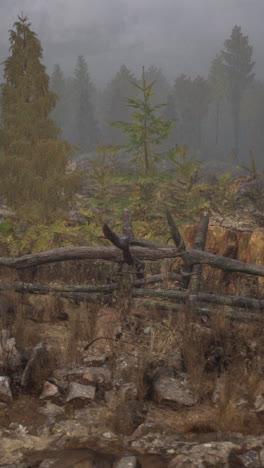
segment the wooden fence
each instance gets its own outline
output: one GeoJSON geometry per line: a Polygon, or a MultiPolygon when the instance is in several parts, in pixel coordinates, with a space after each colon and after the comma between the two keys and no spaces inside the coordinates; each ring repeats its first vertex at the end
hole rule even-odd
{"type": "MultiPolygon", "coordinates": [[[[142,306],[174,311],[182,310],[182,303],[189,303],[197,312],[206,315],[213,315],[216,311],[208,308],[208,304],[216,304],[229,306],[233,309],[223,312],[232,319],[263,321],[264,300],[249,297],[213,294],[207,294],[200,291],[202,272],[202,266],[206,264],[213,268],[218,268],[226,272],[238,272],[251,275],[264,277],[264,266],[251,264],[205,252],[206,240],[210,216],[208,212],[202,215],[198,228],[193,248],[187,248],[168,208],[165,207],[168,224],[174,245],[166,245],[156,242],[134,237],[129,210],[124,210],[124,227],[122,235],[115,233],[106,223],[103,227],[103,237],[109,240],[113,245],[112,247],[99,246],[95,247],[63,247],[15,258],[0,257],[0,266],[18,270],[27,269],[45,264],[70,260],[102,260],[115,262],[119,263],[119,278],[122,277],[122,268],[125,263],[134,271],[136,278],[130,286],[127,292],[132,297],[141,298],[142,306]],[[183,264],[181,273],[169,273],[165,275],[160,274],[145,278],[145,261],[155,261],[165,259],[173,259],[178,257],[182,258],[183,264]],[[158,283],[166,280],[177,281],[181,288],[172,290],[147,288],[148,284],[158,283]],[[232,308],[247,309],[251,310],[237,311],[232,308]],[[155,302],[149,298],[156,298],[155,302]]],[[[57,293],[62,296],[81,301],[95,302],[100,300],[104,302],[110,301],[114,291],[120,289],[120,283],[117,278],[114,283],[103,285],[70,285],[58,286],[17,282],[11,283],[0,281],[0,290],[13,290],[18,293],[39,294],[57,293]]]]}

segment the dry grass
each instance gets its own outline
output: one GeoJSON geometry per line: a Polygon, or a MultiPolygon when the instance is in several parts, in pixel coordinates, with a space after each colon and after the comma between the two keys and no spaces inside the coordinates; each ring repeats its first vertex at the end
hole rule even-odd
{"type": "MultiPolygon", "coordinates": [[[[120,377],[124,381],[136,383],[139,401],[149,397],[149,386],[146,376],[150,366],[173,367],[171,356],[180,351],[197,404],[211,406],[213,394],[215,400],[214,415],[212,427],[223,431],[228,430],[245,432],[254,426],[258,428],[258,418],[252,410],[256,396],[264,392],[264,332],[258,324],[251,323],[245,324],[232,323],[224,317],[224,307],[210,320],[204,319],[196,315],[195,311],[184,307],[180,313],[163,315],[155,311],[147,311],[140,307],[140,301],[134,301],[131,308],[124,292],[121,291],[113,307],[105,307],[66,300],[55,295],[39,296],[20,295],[11,293],[6,297],[14,311],[10,314],[2,314],[0,325],[2,329],[9,329],[16,340],[18,348],[27,354],[38,343],[42,341],[48,344],[51,351],[56,357],[56,366],[79,362],[82,356],[83,348],[97,338],[103,338],[94,342],[89,349],[90,354],[106,354],[111,357],[111,364],[114,370],[119,357],[127,359],[128,365],[120,377]]],[[[116,271],[111,265],[103,270],[102,264],[91,265],[86,262],[66,262],[51,266],[44,266],[36,272],[23,274],[23,281],[30,281],[48,283],[59,277],[60,283],[75,284],[110,281],[116,271]]],[[[215,292],[221,292],[217,279],[213,277],[211,286],[215,292]]],[[[5,280],[22,279],[22,274],[11,273],[8,279],[5,271],[5,280]]],[[[239,291],[240,295],[254,286],[250,284],[239,291]]]]}

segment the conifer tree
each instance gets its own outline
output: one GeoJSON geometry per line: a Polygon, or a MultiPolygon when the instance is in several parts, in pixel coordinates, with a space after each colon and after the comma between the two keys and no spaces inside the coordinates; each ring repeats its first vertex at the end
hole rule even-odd
{"type": "Polygon", "coordinates": [[[113,126],[119,128],[128,135],[128,143],[125,147],[128,152],[132,155],[132,162],[143,167],[146,175],[154,166],[155,162],[159,160],[162,156],[157,150],[161,143],[166,140],[175,122],[173,120],[167,121],[161,116],[156,114],[159,109],[163,108],[167,104],[160,104],[152,105],[151,99],[154,94],[153,89],[155,82],[149,83],[146,81],[144,67],[142,68],[142,79],[141,84],[131,82],[140,92],[139,97],[131,98],[127,99],[128,106],[133,109],[132,118],[132,122],[122,122],[118,121],[112,123],[113,126]]]}
{"type": "Polygon", "coordinates": [[[248,36],[243,35],[241,31],[241,27],[235,26],[232,31],[231,37],[224,42],[224,49],[221,54],[227,73],[229,86],[229,97],[232,108],[232,116],[234,132],[234,151],[236,159],[239,159],[240,127],[240,112],[241,102],[244,90],[251,84],[254,78],[254,74],[252,71],[254,67],[254,63],[252,59],[253,48],[249,44],[248,36]]]}
{"type": "Polygon", "coordinates": [[[74,148],[64,141],[58,139],[59,129],[49,115],[56,105],[56,95],[49,90],[49,78],[41,61],[42,57],[42,47],[37,35],[31,30],[28,18],[22,15],[14,25],[14,29],[10,31],[10,55],[4,62],[4,73],[5,83],[1,84],[2,92],[1,102],[2,106],[2,119],[0,131],[1,148],[3,152],[0,158],[0,193],[7,203],[29,219],[51,220],[56,212],[67,207],[77,187],[77,180],[75,176],[66,174],[66,167],[73,153],[74,148]]]}
{"type": "Polygon", "coordinates": [[[131,114],[131,109],[126,104],[127,96],[134,97],[138,94],[137,88],[132,84],[137,82],[135,75],[124,65],[122,65],[112,81],[108,84],[104,93],[104,114],[103,137],[103,142],[108,145],[124,145],[127,141],[126,136],[117,128],[110,126],[112,121],[126,121],[130,120],[131,114]]]}
{"type": "Polygon", "coordinates": [[[209,74],[209,83],[211,90],[212,99],[216,102],[216,120],[215,141],[218,145],[219,132],[220,116],[220,109],[222,101],[228,97],[228,79],[226,69],[223,63],[223,60],[221,56],[217,55],[215,59],[213,60],[209,74]]]}
{"type": "Polygon", "coordinates": [[[65,124],[67,116],[67,104],[66,85],[65,80],[62,69],[59,64],[55,64],[51,77],[50,82],[50,89],[57,95],[57,99],[56,106],[52,112],[51,112],[50,116],[55,122],[62,131],[64,133],[65,124]]]}
{"type": "Polygon", "coordinates": [[[98,128],[95,116],[94,105],[93,107],[92,96],[95,91],[89,75],[87,64],[83,56],[78,56],[77,63],[74,73],[74,84],[73,89],[76,108],[75,115],[76,119],[75,132],[75,143],[79,146],[82,151],[86,151],[88,152],[95,148],[95,147],[98,142],[98,128]]]}
{"type": "Polygon", "coordinates": [[[207,115],[209,106],[210,98],[209,87],[207,81],[199,75],[193,80],[182,73],[175,81],[174,90],[175,103],[179,118],[179,144],[187,144],[194,147],[199,148],[201,147],[201,129],[203,118],[207,115]]]}

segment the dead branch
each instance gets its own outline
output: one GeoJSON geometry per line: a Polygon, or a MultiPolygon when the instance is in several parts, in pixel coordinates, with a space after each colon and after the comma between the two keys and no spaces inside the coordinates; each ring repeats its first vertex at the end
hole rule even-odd
{"type": "Polygon", "coordinates": [[[177,247],[179,251],[185,251],[186,249],[186,247],[182,237],[176,225],[168,208],[166,204],[165,205],[166,215],[172,238],[176,247],[177,247]]]}
{"type": "MultiPolygon", "coordinates": [[[[204,293],[200,293],[197,297],[197,302],[206,303],[218,304],[230,306],[235,307],[247,308],[251,309],[252,308],[262,310],[264,309],[264,300],[260,300],[252,298],[242,296],[224,295],[220,295],[204,293]]],[[[175,290],[165,290],[143,289],[138,290],[136,289],[132,291],[132,297],[157,297],[165,299],[177,299],[177,301],[184,303],[186,298],[189,294],[188,292],[175,290]]]]}
{"type": "MultiPolygon", "coordinates": [[[[63,247],[37,253],[24,255],[24,256],[12,258],[4,257],[0,257],[0,266],[21,270],[39,266],[40,265],[71,260],[101,260],[118,262],[122,261],[122,252],[118,248],[101,246],[99,247],[79,246],[77,247],[63,247]]],[[[188,248],[183,252],[179,252],[177,248],[165,245],[157,249],[137,247],[130,247],[131,254],[136,256],[139,260],[154,261],[165,259],[171,259],[180,257],[184,260],[187,259],[192,264],[207,264],[212,267],[221,269],[228,272],[237,272],[264,277],[264,266],[251,264],[236,260],[188,248]]],[[[143,244],[146,245],[145,239],[143,244]]]]}

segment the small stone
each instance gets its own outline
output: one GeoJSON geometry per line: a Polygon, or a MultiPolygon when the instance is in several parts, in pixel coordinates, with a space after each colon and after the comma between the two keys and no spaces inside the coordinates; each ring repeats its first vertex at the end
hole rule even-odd
{"type": "Polygon", "coordinates": [[[116,437],[117,436],[113,433],[109,431],[110,432],[106,432],[101,435],[106,439],[115,439],[116,437]]]}
{"type": "Polygon", "coordinates": [[[107,356],[103,355],[95,355],[87,354],[83,356],[83,363],[87,365],[92,367],[93,366],[99,367],[104,365],[107,359],[107,356]]]}
{"type": "Polygon", "coordinates": [[[42,392],[39,398],[42,399],[43,399],[57,395],[59,392],[58,387],[54,384],[48,381],[44,381],[42,392]]]}
{"type": "Polygon", "coordinates": [[[61,407],[52,403],[49,399],[48,401],[45,402],[45,406],[41,407],[36,411],[39,413],[45,415],[46,419],[48,424],[53,424],[55,421],[57,416],[60,415],[64,414],[64,407],[61,407]]]}
{"type": "Polygon", "coordinates": [[[71,382],[69,385],[68,389],[68,393],[66,399],[67,402],[77,398],[84,399],[94,400],[95,396],[95,386],[89,385],[83,385],[76,382],[71,382]]]}
{"type": "Polygon", "coordinates": [[[255,411],[258,413],[260,413],[264,412],[264,396],[263,394],[259,394],[259,396],[258,394],[255,400],[255,404],[254,402],[255,411]]]}
{"type": "Polygon", "coordinates": [[[2,330],[0,334],[0,366],[6,368],[10,370],[14,370],[21,365],[22,359],[21,355],[16,347],[16,343],[15,338],[11,337],[8,330],[2,330]]]}
{"type": "Polygon", "coordinates": [[[49,369],[47,364],[48,360],[48,355],[46,346],[42,343],[38,343],[32,350],[30,358],[22,375],[21,382],[22,386],[31,390],[41,391],[43,383],[43,378],[49,369]]]}
{"type": "Polygon", "coordinates": [[[242,454],[233,454],[232,459],[232,466],[236,466],[246,468],[254,468],[261,467],[264,465],[260,464],[261,460],[259,451],[254,450],[250,450],[242,454]]]}
{"type": "Polygon", "coordinates": [[[55,379],[59,381],[68,380],[66,381],[73,380],[77,381],[80,379],[84,379],[88,382],[95,384],[101,383],[105,383],[107,384],[111,382],[111,373],[109,369],[102,367],[78,366],[80,367],[74,367],[70,369],[57,369],[53,374],[52,379],[55,383],[55,379]]]}
{"type": "Polygon", "coordinates": [[[49,468],[53,466],[54,467],[56,462],[60,461],[57,459],[47,459],[45,460],[44,460],[40,463],[39,468],[49,468]]]}
{"type": "Polygon", "coordinates": [[[10,378],[6,376],[0,376],[0,401],[4,402],[5,403],[9,403],[13,400],[12,393],[10,387],[10,378]]]}
{"type": "Polygon", "coordinates": [[[135,456],[130,456],[128,457],[122,457],[119,461],[116,466],[116,468],[136,468],[137,466],[137,460],[135,456]]]}
{"type": "Polygon", "coordinates": [[[195,400],[191,390],[190,385],[188,381],[185,376],[183,377],[180,376],[177,378],[166,376],[162,377],[162,376],[155,381],[153,386],[154,390],[154,400],[159,403],[164,402],[169,402],[176,403],[181,406],[191,406],[195,404],[195,400]]]}

